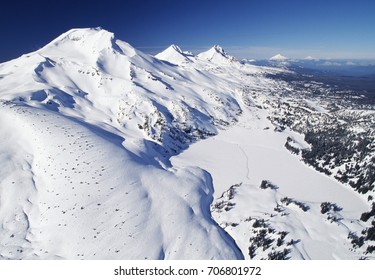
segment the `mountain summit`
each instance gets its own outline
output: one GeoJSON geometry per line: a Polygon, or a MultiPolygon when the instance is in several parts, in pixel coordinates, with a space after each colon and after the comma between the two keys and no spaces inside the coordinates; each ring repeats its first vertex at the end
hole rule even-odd
{"type": "Polygon", "coordinates": [[[303,59],[306,60],[311,60],[309,61],[314,60],[318,60],[318,59],[312,56],[307,56],[303,59]]]}
{"type": "Polygon", "coordinates": [[[118,44],[119,40],[117,40],[114,34],[101,28],[81,28],[79,29],[72,29],[62,34],[37,52],[50,56],[58,56],[63,54],[68,56],[71,59],[76,59],[80,61],[84,59],[91,62],[95,62],[103,52],[110,52],[108,51],[116,52],[130,56],[134,55],[134,49],[129,45],[125,43],[121,48],[118,44]]]}
{"type": "Polygon", "coordinates": [[[193,61],[194,59],[193,55],[187,52],[183,52],[180,47],[174,44],[173,44],[159,54],[155,55],[156,58],[162,60],[167,61],[174,64],[179,65],[185,64],[193,61]]]}
{"type": "Polygon", "coordinates": [[[237,60],[236,58],[226,53],[222,47],[218,45],[215,45],[207,51],[201,53],[197,55],[197,58],[208,61],[212,63],[219,64],[227,64],[232,62],[236,62],[237,60]]]}
{"type": "Polygon", "coordinates": [[[273,60],[278,61],[287,60],[288,58],[280,54],[278,54],[274,56],[269,59],[269,60],[273,60]]]}

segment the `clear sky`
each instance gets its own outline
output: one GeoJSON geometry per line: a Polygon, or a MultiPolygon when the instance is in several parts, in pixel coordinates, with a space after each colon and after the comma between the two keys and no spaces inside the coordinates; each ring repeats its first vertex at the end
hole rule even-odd
{"type": "Polygon", "coordinates": [[[78,27],[101,27],[115,33],[116,37],[145,52],[154,54],[173,43],[178,45],[184,50],[189,50],[196,53],[217,44],[223,46],[227,52],[241,58],[267,58],[278,53],[293,58],[301,58],[309,55],[321,58],[375,58],[375,0],[280,0],[216,0],[212,1],[156,0],[109,0],[105,1],[53,0],[7,1],[1,1],[0,32],[0,63],[29,52],[34,51],[43,46],[65,31],[78,27]]]}

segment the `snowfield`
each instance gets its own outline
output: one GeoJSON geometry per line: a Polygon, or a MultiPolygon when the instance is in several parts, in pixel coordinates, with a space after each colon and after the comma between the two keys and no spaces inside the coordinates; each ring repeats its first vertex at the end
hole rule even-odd
{"type": "MultiPolygon", "coordinates": [[[[274,94],[293,90],[288,83],[268,77],[288,70],[242,64],[218,46],[198,55],[183,51],[175,44],[154,57],[141,52],[101,28],[70,30],[39,50],[0,65],[0,247],[0,259],[299,259],[346,259],[373,258],[372,254],[365,254],[364,248],[355,247],[348,236],[366,229],[370,222],[360,220],[361,214],[371,209],[367,197],[333,178],[317,171],[302,160],[301,155],[292,153],[285,143],[297,150],[311,149],[303,135],[288,128],[282,130],[273,120],[275,105],[289,98],[274,94]]],[[[316,100],[305,100],[312,110],[328,115],[327,105],[316,100]]]]}
{"type": "MultiPolygon", "coordinates": [[[[360,259],[360,253],[348,250],[350,242],[347,238],[349,232],[359,230],[364,226],[357,220],[363,211],[367,211],[368,205],[364,198],[326,175],[318,173],[309,166],[302,164],[299,157],[290,153],[284,146],[288,136],[300,138],[298,134],[289,131],[278,133],[263,128],[272,126],[260,109],[244,113],[238,124],[214,137],[194,144],[187,150],[172,159],[173,165],[178,166],[189,167],[192,163],[206,170],[212,175],[215,188],[215,199],[212,207],[213,217],[237,242],[242,252],[248,252],[252,243],[250,239],[258,234],[257,227],[253,225],[256,220],[264,220],[266,225],[268,238],[273,241],[268,245],[263,245],[255,250],[253,258],[258,259],[267,258],[271,252],[280,252],[287,248],[292,259],[360,259]],[[338,205],[342,210],[335,212],[321,214],[321,205],[324,201],[338,205]],[[288,232],[281,246],[276,246],[277,240],[280,236],[279,232],[288,232]],[[274,187],[261,189],[262,181],[270,182],[274,187]],[[287,204],[286,198],[290,198],[298,202],[287,204]],[[337,217],[337,221],[330,219],[330,215],[337,217]],[[289,246],[284,245],[289,242],[294,243],[289,246]],[[254,119],[254,115],[260,118],[254,119]],[[272,231],[268,232],[270,227],[272,231]]],[[[245,258],[250,258],[249,253],[245,258]]]]}

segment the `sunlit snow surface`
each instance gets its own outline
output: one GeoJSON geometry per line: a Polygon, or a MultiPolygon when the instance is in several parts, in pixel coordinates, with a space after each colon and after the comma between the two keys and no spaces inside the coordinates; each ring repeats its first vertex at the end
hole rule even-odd
{"type": "MultiPolygon", "coordinates": [[[[291,154],[284,146],[287,136],[292,135],[299,139],[299,134],[288,131],[281,133],[276,133],[265,128],[271,126],[261,110],[248,111],[246,110],[238,124],[216,136],[193,145],[186,151],[171,160],[175,166],[188,166],[192,163],[208,171],[212,176],[215,189],[215,198],[213,205],[222,201],[228,201],[233,204],[229,210],[213,208],[213,216],[237,242],[243,252],[247,252],[250,245],[249,238],[256,233],[252,232],[254,220],[248,217],[266,220],[274,230],[288,232],[285,243],[293,239],[296,243],[289,247],[291,251],[289,256],[293,259],[353,259],[361,257],[356,253],[349,250],[350,242],[347,238],[349,231],[357,231],[361,229],[358,217],[368,208],[367,204],[360,195],[355,195],[349,187],[345,187],[326,175],[320,174],[310,167],[303,165],[298,156],[291,154]],[[331,201],[344,209],[334,214],[338,217],[339,221],[332,222],[327,215],[320,212],[321,202],[331,201]],[[309,209],[305,211],[293,203],[286,205],[281,201],[285,196],[305,204],[309,209]],[[263,179],[272,182],[278,189],[260,189],[263,179]],[[235,185],[233,198],[220,197],[231,187],[235,185]]],[[[259,248],[256,252],[256,259],[266,258],[272,247],[265,249],[259,248]]],[[[268,235],[276,241],[279,236],[273,232],[268,235]]],[[[282,250],[286,246],[280,246],[282,250]]],[[[279,247],[274,251],[280,251],[279,247]]]]}
{"type": "MultiPolygon", "coordinates": [[[[0,65],[0,259],[234,259],[249,258],[250,239],[258,234],[260,228],[266,228],[273,244],[255,250],[252,258],[267,258],[268,254],[285,249],[289,259],[353,259],[361,257],[352,247],[347,237],[350,231],[359,231],[364,227],[358,219],[361,213],[368,210],[368,203],[351,189],[305,165],[298,156],[292,154],[283,146],[290,135],[298,147],[308,147],[302,136],[288,130],[277,132],[267,118],[270,93],[281,91],[287,84],[267,78],[265,74],[276,73],[282,70],[241,64],[218,46],[195,57],[174,45],[155,57],[147,55],[116,39],[113,34],[101,29],[75,29],[65,33],[40,50],[0,65]],[[320,207],[322,202],[336,203],[340,210],[322,214],[320,207]],[[270,181],[276,188],[260,189],[262,180],[270,181]],[[277,235],[288,232],[282,243],[276,246],[277,235]],[[263,225],[254,230],[254,219],[264,219],[263,225]],[[219,205],[232,205],[226,210],[220,209],[219,205]],[[259,98],[251,98],[249,92],[257,93],[259,98]],[[301,209],[301,205],[308,207],[307,212],[301,209]]],[[[323,112],[318,103],[310,103],[323,112]]]]}

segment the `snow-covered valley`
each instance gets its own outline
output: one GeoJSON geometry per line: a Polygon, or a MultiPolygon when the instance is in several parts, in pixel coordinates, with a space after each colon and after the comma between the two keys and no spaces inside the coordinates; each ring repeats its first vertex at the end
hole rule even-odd
{"type": "Polygon", "coordinates": [[[362,253],[347,249],[352,246],[347,238],[350,231],[360,231],[363,226],[358,218],[368,207],[367,201],[358,194],[353,194],[351,187],[346,187],[324,174],[319,174],[312,168],[301,163],[300,157],[292,154],[284,147],[287,137],[292,137],[302,142],[301,135],[288,131],[277,133],[264,128],[272,126],[261,110],[256,110],[245,112],[237,125],[211,138],[194,144],[186,151],[172,159],[173,165],[189,167],[192,163],[206,170],[212,175],[215,188],[215,199],[211,207],[214,219],[234,238],[244,254],[248,253],[245,258],[263,259],[288,256],[293,259],[359,259],[362,253]],[[321,214],[321,205],[325,202],[338,206],[339,211],[332,210],[321,214]]]}
{"type": "Polygon", "coordinates": [[[97,28],[70,30],[39,50],[0,65],[0,239],[0,259],[304,259],[347,259],[374,258],[374,207],[372,201],[374,190],[372,162],[374,158],[375,112],[373,106],[357,105],[355,98],[337,101],[324,85],[311,83],[301,89],[300,85],[277,78],[281,75],[295,75],[290,70],[242,64],[218,46],[196,56],[173,45],[156,56],[148,55],[117,39],[110,32],[97,28]],[[318,143],[311,128],[332,128],[337,121],[345,123],[345,128],[358,136],[354,139],[355,153],[342,156],[338,153],[315,152],[318,143]],[[315,95],[320,89],[324,94],[315,95]]]}

